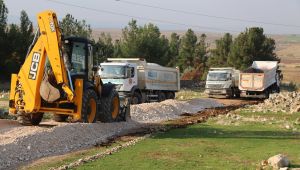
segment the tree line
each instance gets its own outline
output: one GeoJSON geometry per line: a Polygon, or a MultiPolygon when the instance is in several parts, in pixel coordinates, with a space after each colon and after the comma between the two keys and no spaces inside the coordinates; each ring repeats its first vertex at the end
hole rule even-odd
{"type": "MultiPolygon", "coordinates": [[[[275,41],[264,34],[263,28],[255,27],[247,29],[239,34],[235,38],[229,33],[224,34],[224,36],[216,40],[214,49],[206,40],[206,34],[197,35],[192,29],[188,29],[183,36],[173,32],[170,37],[163,35],[158,27],[151,23],[140,26],[136,20],[131,20],[122,30],[122,34],[120,39],[113,40],[110,34],[102,33],[97,40],[92,40],[94,43],[94,51],[95,61],[98,63],[105,61],[108,57],[144,58],[149,62],[153,62],[165,66],[173,67],[178,66],[183,74],[181,79],[205,79],[206,74],[209,67],[234,67],[238,69],[244,69],[250,66],[253,60],[279,60],[275,53],[275,41]]],[[[17,73],[26,58],[27,50],[33,39],[33,24],[29,19],[25,11],[22,11],[20,15],[20,24],[8,24],[7,21],[8,10],[2,0],[0,0],[0,54],[1,60],[0,65],[4,78],[9,79],[11,73],[17,73]]],[[[84,20],[78,20],[68,13],[59,23],[64,36],[80,36],[92,39],[92,30],[90,25],[84,20]]]]}

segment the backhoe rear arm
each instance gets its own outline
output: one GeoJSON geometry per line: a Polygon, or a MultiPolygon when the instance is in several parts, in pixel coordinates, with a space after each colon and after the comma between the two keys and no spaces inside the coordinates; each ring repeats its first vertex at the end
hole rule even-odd
{"type": "Polygon", "coordinates": [[[39,110],[41,105],[41,97],[39,91],[45,70],[45,65],[47,56],[56,80],[58,84],[62,86],[62,88],[66,94],[69,102],[73,102],[74,98],[74,92],[70,88],[69,82],[65,65],[62,56],[62,46],[61,33],[59,29],[57,18],[56,14],[52,11],[45,11],[38,14],[38,23],[40,35],[31,51],[27,57],[17,76],[16,74],[12,75],[11,90],[10,100],[15,102],[15,109],[9,110],[14,112],[19,111],[27,113],[35,112],[39,110]]]}

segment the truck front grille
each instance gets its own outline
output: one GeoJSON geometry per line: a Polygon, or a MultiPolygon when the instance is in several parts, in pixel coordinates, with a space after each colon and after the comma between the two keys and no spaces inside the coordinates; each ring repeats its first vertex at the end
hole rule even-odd
{"type": "Polygon", "coordinates": [[[221,84],[208,84],[207,87],[211,89],[219,89],[223,88],[223,85],[221,84]]]}

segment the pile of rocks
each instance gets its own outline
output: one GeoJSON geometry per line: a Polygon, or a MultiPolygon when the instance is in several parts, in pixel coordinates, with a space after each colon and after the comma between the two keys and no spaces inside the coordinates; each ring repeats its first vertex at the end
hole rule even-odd
{"type": "Polygon", "coordinates": [[[249,107],[254,111],[263,112],[269,112],[267,111],[276,112],[282,112],[289,113],[300,112],[300,93],[298,92],[283,92],[281,93],[271,94],[268,100],[267,98],[263,103],[249,107]]]}

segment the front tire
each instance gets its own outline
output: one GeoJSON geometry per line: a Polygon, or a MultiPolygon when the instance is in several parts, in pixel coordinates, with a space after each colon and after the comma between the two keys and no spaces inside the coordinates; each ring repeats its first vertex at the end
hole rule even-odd
{"type": "Polygon", "coordinates": [[[234,91],[231,87],[229,94],[227,96],[228,99],[232,99],[234,96],[234,91]]]}
{"type": "Polygon", "coordinates": [[[44,113],[42,112],[38,112],[36,113],[32,113],[28,115],[22,115],[18,116],[17,120],[20,124],[25,125],[32,125],[36,126],[39,125],[42,120],[44,113]]]}
{"type": "Polygon", "coordinates": [[[84,93],[82,101],[82,113],[81,111],[82,117],[82,121],[85,123],[92,123],[96,122],[97,114],[97,95],[95,91],[91,89],[87,89],[84,93]]]}
{"type": "Polygon", "coordinates": [[[99,120],[102,122],[114,122],[118,120],[120,108],[120,101],[118,93],[114,88],[109,94],[107,97],[102,97],[101,100],[100,112],[99,116],[99,120]]]}

